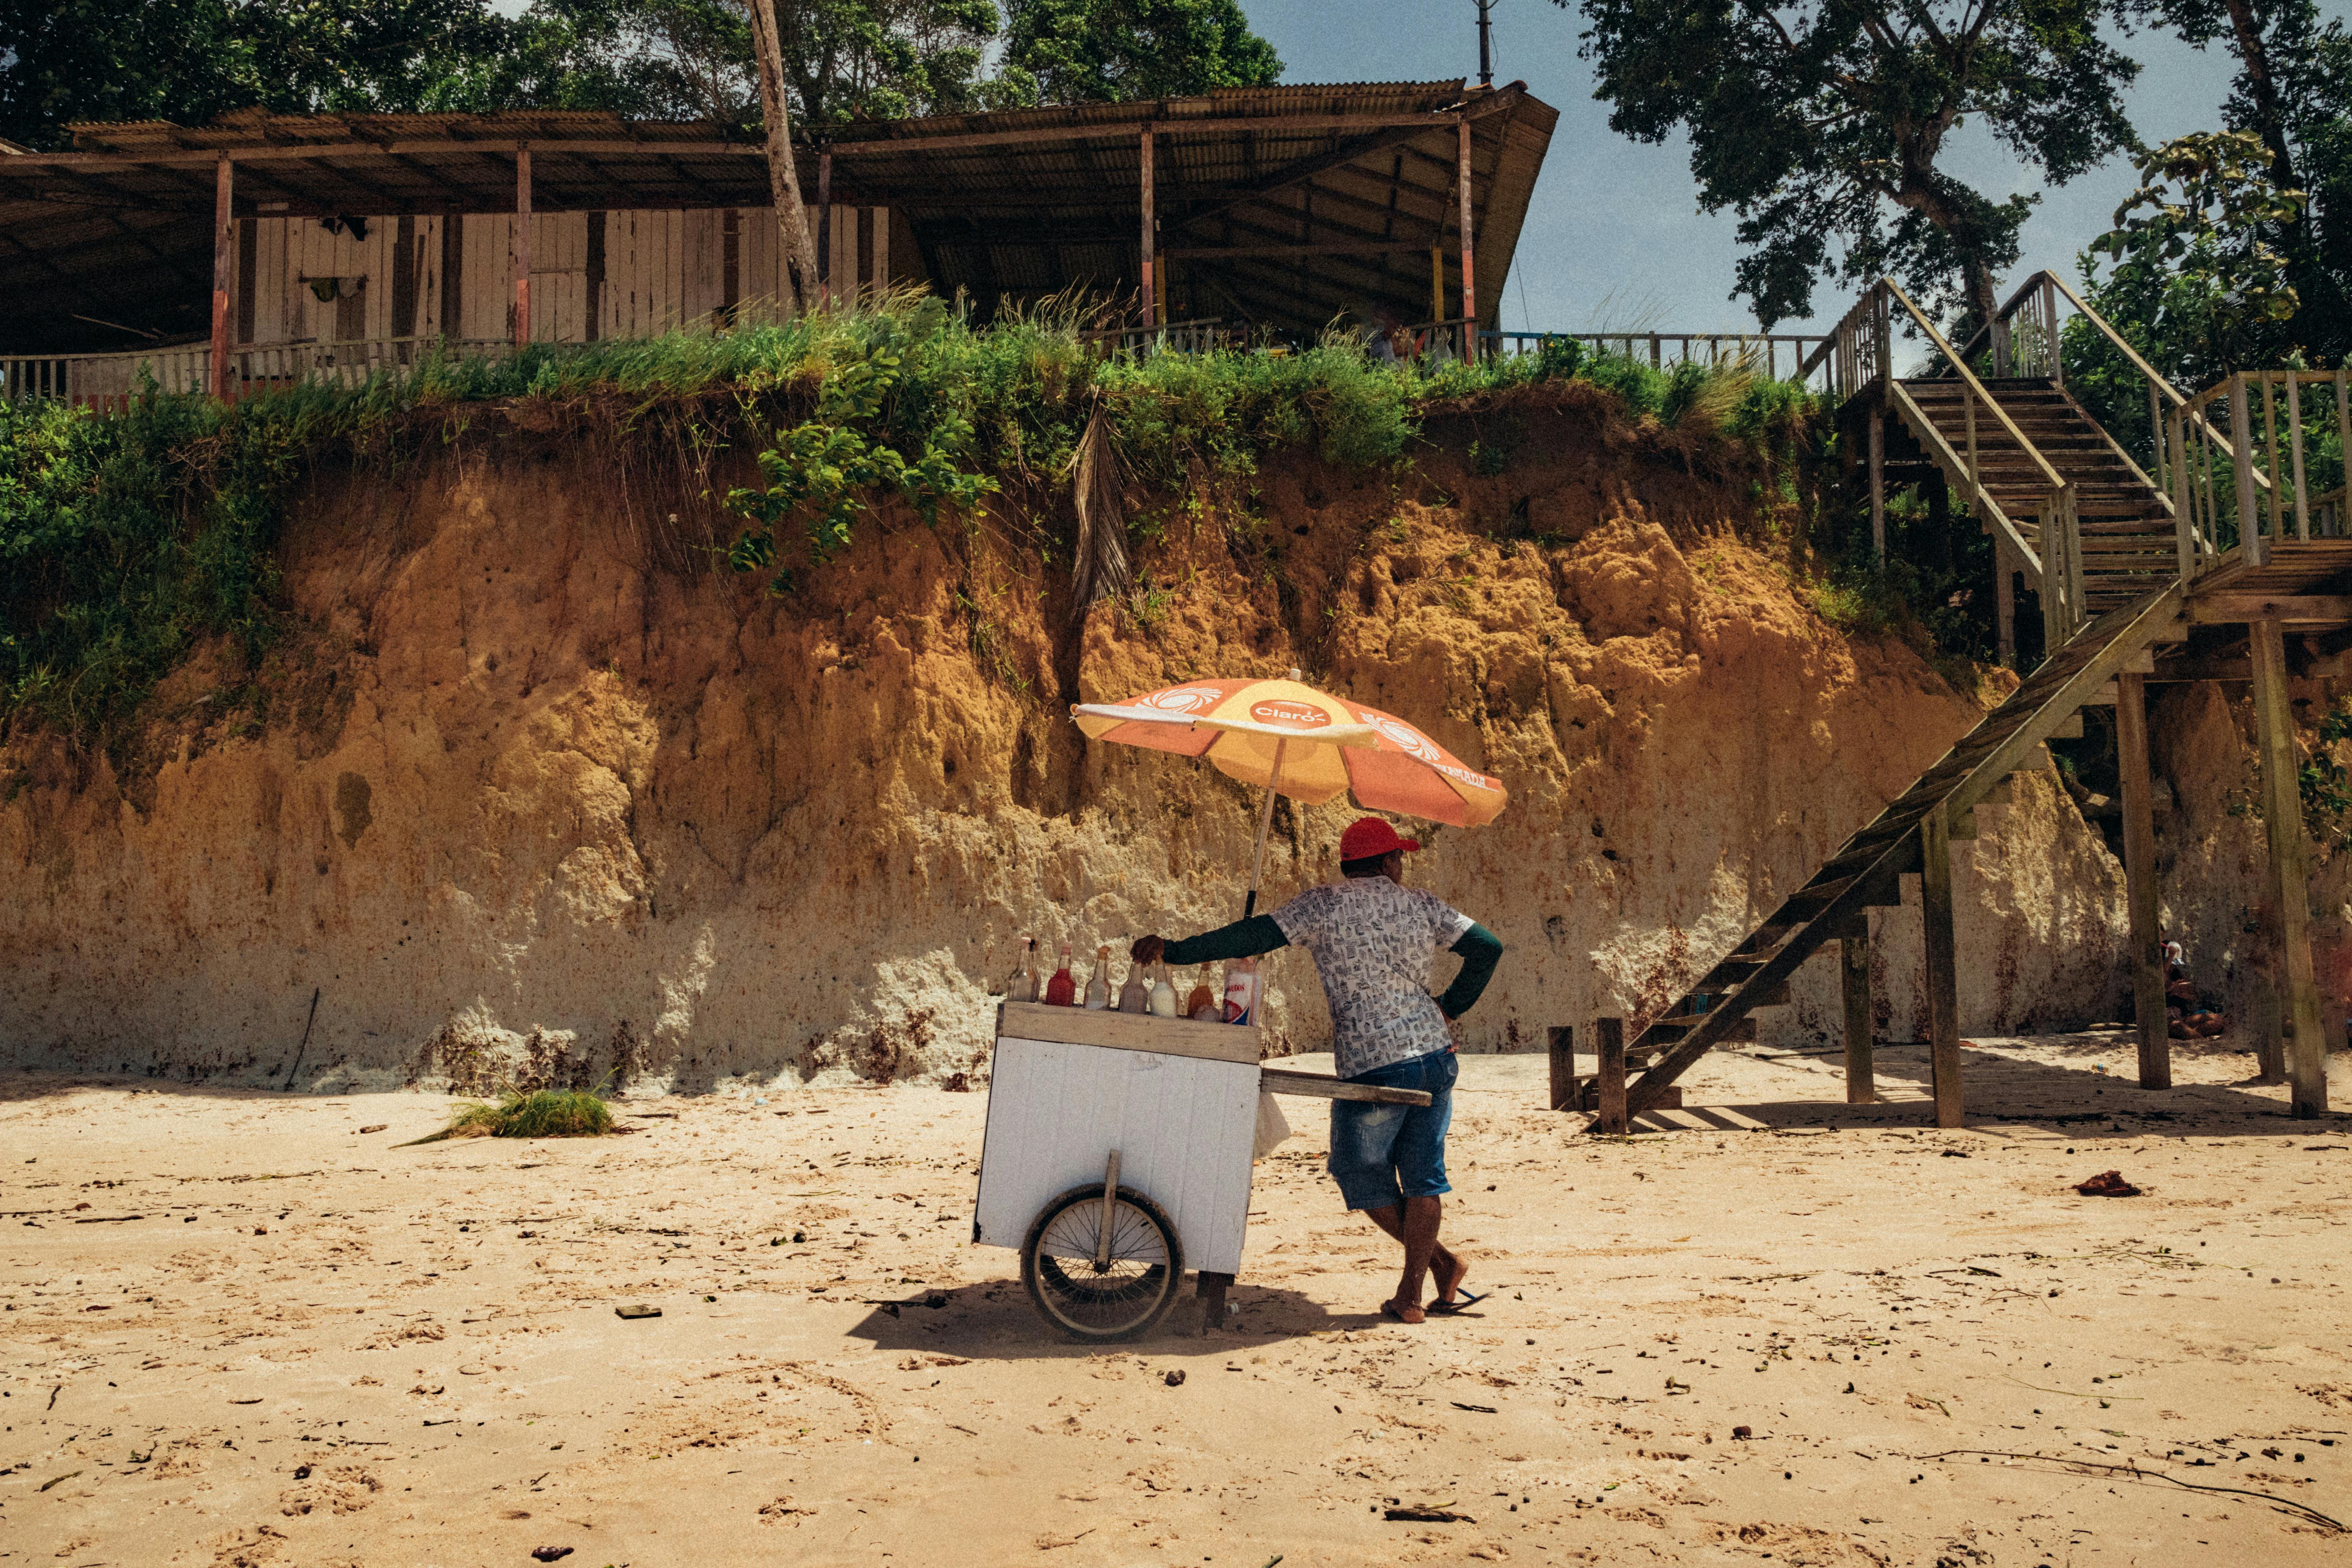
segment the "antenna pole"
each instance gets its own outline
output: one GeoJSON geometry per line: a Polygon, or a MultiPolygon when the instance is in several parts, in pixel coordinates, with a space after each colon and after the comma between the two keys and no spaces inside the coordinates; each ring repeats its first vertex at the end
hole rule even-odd
{"type": "Polygon", "coordinates": [[[1475,0],[1478,18],[1479,68],[1479,82],[1482,87],[1491,87],[1493,75],[1491,60],[1490,32],[1490,14],[1494,0],[1475,0]]]}

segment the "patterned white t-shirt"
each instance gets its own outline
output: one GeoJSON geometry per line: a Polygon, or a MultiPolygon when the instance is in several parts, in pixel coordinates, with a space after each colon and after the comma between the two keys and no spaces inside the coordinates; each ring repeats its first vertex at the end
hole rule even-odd
{"type": "Polygon", "coordinates": [[[1367,877],[1315,886],[1271,914],[1287,942],[1313,954],[1332,1016],[1337,1073],[1343,1078],[1356,1077],[1378,1068],[1452,1048],[1446,1020],[1428,989],[1433,959],[1467,932],[1475,922],[1429,893],[1405,888],[1383,877],[1367,877]]]}

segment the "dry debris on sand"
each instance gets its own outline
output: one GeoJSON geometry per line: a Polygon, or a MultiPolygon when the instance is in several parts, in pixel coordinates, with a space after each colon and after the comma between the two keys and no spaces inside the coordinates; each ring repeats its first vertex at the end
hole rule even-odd
{"type": "Polygon", "coordinates": [[[970,1202],[985,1099],[909,1085],[753,1095],[749,1086],[622,1106],[630,1138],[390,1144],[446,1124],[450,1102],[427,1096],[293,1097],[13,1075],[0,1088],[0,1205],[12,1241],[0,1279],[0,1560],[217,1564],[780,1562],[1325,1564],[1668,1561],[1830,1564],[2340,1561],[2352,1512],[2352,1353],[2346,1349],[2344,1205],[2352,1146],[2341,1120],[2298,1123],[2224,1042],[2180,1047],[2178,1090],[2151,1095],[2089,1066],[2126,1067],[2129,1041],[2113,1031],[1973,1048],[1969,1131],[1926,1128],[1921,1049],[1883,1052],[1880,1107],[1838,1106],[1836,1058],[1760,1050],[1702,1063],[1673,1130],[1602,1142],[1543,1110],[1540,1058],[1469,1058],[1457,1103],[1448,1229],[1492,1297],[1468,1314],[1403,1329],[1376,1313],[1394,1280],[1387,1245],[1339,1212],[1311,1130],[1261,1164],[1236,1315],[1206,1340],[1173,1331],[1106,1353],[1053,1341],[1026,1308],[1011,1254],[970,1246],[970,1202]],[[2129,1204],[2078,1197],[2074,1184],[2111,1168],[2145,1190],[2129,1204]]]}

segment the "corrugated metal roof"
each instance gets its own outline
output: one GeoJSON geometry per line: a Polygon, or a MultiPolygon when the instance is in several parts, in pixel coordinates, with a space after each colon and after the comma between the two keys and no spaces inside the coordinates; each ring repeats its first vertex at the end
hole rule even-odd
{"type": "MultiPolygon", "coordinates": [[[[1479,273],[1500,285],[1557,114],[1517,85],[1491,92],[1456,80],[1234,88],[1190,99],[1050,107],[838,127],[832,146],[835,201],[904,212],[936,286],[992,299],[1085,284],[1118,293],[1139,275],[1141,128],[1152,126],[1159,247],[1186,310],[1313,330],[1340,310],[1379,308],[1415,320],[1430,311],[1428,248],[1458,249],[1454,179],[1459,121],[1470,123],[1479,273]]],[[[706,121],[646,122],[585,110],[288,116],[249,110],[192,129],[157,121],[75,126],[76,157],[0,157],[0,231],[16,242],[0,259],[0,295],[20,303],[16,330],[48,331],[123,282],[207,293],[214,159],[231,152],[240,210],[315,215],[511,211],[515,144],[529,142],[538,210],[767,206],[764,149],[741,130],[706,121]]],[[[818,176],[815,151],[800,151],[802,189],[813,198],[818,176]]],[[[1486,289],[1489,318],[1500,289],[1486,289]]]]}

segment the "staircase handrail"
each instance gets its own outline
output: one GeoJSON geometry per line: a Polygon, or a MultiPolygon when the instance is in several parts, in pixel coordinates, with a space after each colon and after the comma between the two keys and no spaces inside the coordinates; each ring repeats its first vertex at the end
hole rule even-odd
{"type": "MultiPolygon", "coordinates": [[[[2142,377],[2153,398],[2193,416],[2222,451],[2234,458],[2234,451],[2224,435],[2205,420],[2200,411],[2190,407],[2191,399],[2150,365],[2136,348],[2059,273],[2044,268],[2027,278],[1995,313],[1994,321],[2004,322],[2033,294],[2046,287],[2063,294],[2082,317],[2090,322],[2142,377]]],[[[1971,354],[1987,337],[1993,323],[1982,323],[1960,347],[1960,355],[1971,354]]],[[[2163,423],[2159,411],[2152,406],[2151,445],[2161,453],[2163,423]]],[[[2267,476],[2256,473],[2257,487],[2267,491],[2271,485],[2267,476]]],[[[2167,487],[2161,478],[2149,480],[2160,491],[2167,487]]],[[[2057,361],[2054,342],[2052,356],[2057,361]]]]}
{"type": "Polygon", "coordinates": [[[1876,287],[1887,291],[1907,312],[1927,339],[1945,358],[1965,387],[1986,404],[2005,433],[2032,458],[2054,493],[2067,488],[2068,482],[2026,437],[2023,432],[1954,350],[1943,335],[1892,278],[1882,278],[1876,287]]]}
{"type": "Polygon", "coordinates": [[[2039,566],[2040,552],[2029,542],[1981,482],[1981,478],[1949,444],[1898,379],[1889,382],[1890,398],[1906,413],[1906,423],[1938,459],[1938,466],[1964,479],[1979,516],[1989,517],[2015,552],[2014,559],[2039,566]]]}

